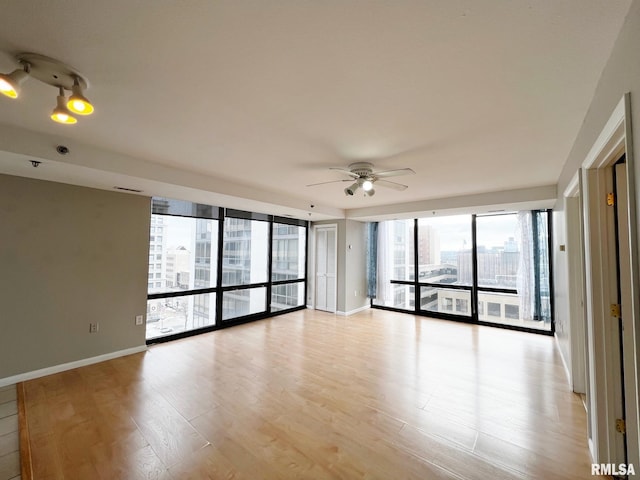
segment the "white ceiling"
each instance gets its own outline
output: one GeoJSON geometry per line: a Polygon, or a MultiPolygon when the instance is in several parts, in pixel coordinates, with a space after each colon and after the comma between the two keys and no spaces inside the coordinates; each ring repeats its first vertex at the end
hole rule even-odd
{"type": "Polygon", "coordinates": [[[331,217],[364,210],[370,218],[374,209],[417,202],[555,185],[587,110],[600,75],[628,9],[631,0],[420,0],[229,1],[32,0],[3,2],[0,23],[0,72],[16,68],[15,53],[38,52],[74,66],[91,81],[87,95],[96,106],[96,113],[73,126],[56,125],[48,117],[55,103],[55,89],[31,80],[19,100],[0,99],[0,123],[12,132],[0,146],[0,172],[110,188],[114,174],[128,187],[144,189],[146,194],[169,194],[222,204],[241,197],[282,213],[300,216],[311,206],[331,217]],[[344,196],[344,182],[307,188],[307,184],[345,178],[329,169],[361,160],[372,161],[377,169],[413,168],[417,175],[392,179],[410,186],[403,192],[378,188],[375,197],[344,196]],[[85,154],[58,158],[54,152],[30,151],[35,132],[50,148],[55,140],[85,154]],[[26,159],[38,154],[45,162],[39,169],[27,168],[26,159]],[[24,133],[25,142],[10,141],[24,133]]]}

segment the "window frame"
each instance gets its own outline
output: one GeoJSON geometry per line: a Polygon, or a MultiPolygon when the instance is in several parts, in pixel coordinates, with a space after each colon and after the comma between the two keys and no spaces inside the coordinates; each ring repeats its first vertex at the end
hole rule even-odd
{"type": "Polygon", "coordinates": [[[418,273],[419,218],[414,218],[413,233],[414,275],[414,280],[390,280],[391,284],[405,285],[414,287],[413,309],[399,308],[374,304],[374,300],[370,299],[370,307],[379,309],[439,318],[526,332],[552,336],[555,334],[554,288],[553,281],[553,257],[552,252],[553,226],[552,209],[535,209],[531,212],[546,212],[546,225],[547,229],[546,244],[546,250],[548,258],[549,280],[550,329],[540,329],[517,325],[480,320],[479,315],[488,316],[488,305],[483,304],[483,312],[479,312],[479,294],[484,293],[499,293],[517,295],[517,289],[494,287],[484,287],[478,285],[478,272],[477,217],[496,216],[517,213],[511,212],[484,214],[480,215],[476,214],[471,214],[471,228],[472,242],[471,249],[472,257],[473,279],[471,285],[454,285],[430,282],[419,282],[418,273]],[[451,312],[443,311],[439,312],[422,309],[420,303],[420,287],[427,287],[466,290],[472,292],[468,307],[471,311],[469,316],[455,313],[455,307],[451,312]]]}
{"type": "MultiPolygon", "coordinates": [[[[147,301],[168,298],[194,296],[215,293],[215,311],[214,324],[204,327],[153,338],[146,339],[147,344],[161,343],[270,317],[306,308],[308,267],[309,231],[309,222],[297,219],[199,204],[184,201],[154,197],[150,214],[212,220],[217,222],[218,229],[217,233],[216,270],[216,285],[211,287],[147,294],[147,301]],[[267,274],[266,281],[247,284],[235,284],[223,285],[224,227],[226,218],[236,218],[255,221],[263,221],[268,223],[267,274]],[[277,281],[272,281],[273,261],[273,233],[274,223],[290,225],[304,228],[304,270],[302,278],[277,281]],[[224,293],[231,291],[241,291],[265,287],[265,307],[260,312],[224,319],[223,314],[224,293]],[[294,283],[303,284],[304,292],[303,305],[271,311],[272,287],[294,283]]],[[[215,252],[211,252],[212,259],[215,252]]]]}

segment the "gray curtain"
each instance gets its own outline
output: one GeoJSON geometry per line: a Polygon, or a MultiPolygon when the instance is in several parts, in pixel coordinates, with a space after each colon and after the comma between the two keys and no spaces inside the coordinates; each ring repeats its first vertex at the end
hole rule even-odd
{"type": "Polygon", "coordinates": [[[520,314],[522,319],[527,320],[550,322],[551,316],[550,299],[548,235],[547,212],[536,210],[532,211],[523,211],[518,214],[519,223],[518,228],[519,233],[520,257],[517,282],[517,289],[521,302],[520,314]]]}
{"type": "Polygon", "coordinates": [[[377,295],[377,264],[378,230],[378,222],[372,222],[367,224],[367,237],[366,260],[367,288],[367,296],[372,299],[375,299],[377,295]]]}
{"type": "Polygon", "coordinates": [[[534,266],[535,288],[536,298],[534,308],[534,320],[550,322],[551,318],[550,295],[550,283],[548,237],[549,233],[548,228],[548,217],[549,213],[537,210],[532,212],[533,222],[532,220],[534,239],[533,246],[534,250],[533,255],[536,262],[534,266]]]}

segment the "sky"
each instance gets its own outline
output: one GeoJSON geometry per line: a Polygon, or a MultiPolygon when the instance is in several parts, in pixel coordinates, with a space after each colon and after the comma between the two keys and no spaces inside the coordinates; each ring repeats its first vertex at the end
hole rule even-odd
{"type": "MultiPolygon", "coordinates": [[[[419,225],[433,225],[439,233],[441,251],[455,250],[471,247],[471,215],[458,215],[442,217],[422,218],[418,220],[419,225]]],[[[484,246],[488,248],[504,246],[504,242],[511,237],[516,237],[517,222],[517,214],[505,215],[478,216],[476,221],[477,231],[477,242],[479,246],[484,246]]]]}

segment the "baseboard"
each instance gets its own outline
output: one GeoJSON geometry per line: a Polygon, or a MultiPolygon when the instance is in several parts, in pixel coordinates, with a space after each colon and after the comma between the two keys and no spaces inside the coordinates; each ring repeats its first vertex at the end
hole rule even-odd
{"type": "MultiPolygon", "coordinates": [[[[335,315],[340,316],[349,316],[360,312],[370,308],[370,305],[365,305],[365,306],[346,312],[341,311],[337,311],[336,310],[335,315]]],[[[315,307],[311,305],[307,305],[307,308],[310,309],[315,310],[315,307]]],[[[329,313],[333,313],[331,312],[326,312],[329,313]]],[[[319,311],[323,311],[325,310],[321,310],[319,311]]]]}
{"type": "Polygon", "coordinates": [[[80,360],[41,369],[0,379],[0,387],[16,384],[20,382],[26,381],[57,373],[97,363],[120,357],[142,352],[147,351],[147,345],[135,347],[105,354],[80,360]]]}
{"type": "Polygon", "coordinates": [[[366,310],[370,308],[370,305],[365,305],[365,306],[346,312],[338,311],[337,310],[336,315],[341,316],[349,316],[360,312],[366,310]]]}
{"type": "Polygon", "coordinates": [[[566,362],[561,347],[560,349],[559,341],[557,335],[554,334],[555,343],[561,358],[570,388],[571,388],[573,392],[573,382],[571,373],[566,362]]]}

